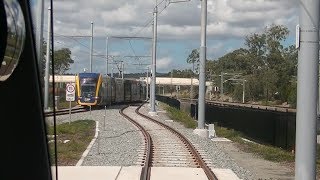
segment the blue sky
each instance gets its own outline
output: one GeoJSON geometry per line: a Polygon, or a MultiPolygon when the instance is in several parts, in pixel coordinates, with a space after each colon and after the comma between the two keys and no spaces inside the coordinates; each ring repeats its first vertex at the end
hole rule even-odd
{"type": "MultiPolygon", "coordinates": [[[[151,25],[153,8],[155,4],[155,0],[133,0],[129,1],[125,0],[91,0],[93,1],[81,0],[74,1],[68,0],[54,0],[54,19],[55,49],[66,47],[70,48],[75,62],[71,67],[69,72],[74,73],[82,71],[85,68],[89,68],[89,56],[90,38],[78,38],[62,37],[57,35],[72,36],[80,35],[85,36],[90,35],[90,22],[94,21],[94,54],[99,56],[93,56],[93,71],[106,73],[106,36],[137,36],[152,37],[152,29],[151,25]]],[[[208,0],[207,50],[207,59],[216,59],[228,52],[244,46],[244,36],[257,32],[262,32],[265,27],[272,24],[279,24],[287,26],[290,30],[290,34],[286,44],[293,44],[295,37],[295,27],[298,22],[298,0],[208,0]]],[[[186,59],[192,50],[200,47],[200,0],[194,0],[184,3],[169,3],[169,0],[158,0],[160,13],[158,19],[157,67],[157,72],[168,72],[172,69],[182,69],[191,68],[191,65],[186,63],[186,59]]],[[[152,45],[151,40],[145,40],[137,39],[127,40],[112,38],[109,42],[109,55],[114,55],[114,64],[118,61],[124,61],[125,65],[125,73],[140,72],[147,67],[144,65],[139,66],[133,64],[151,64],[151,57],[139,58],[141,59],[125,57],[134,55],[145,56],[151,55],[151,49],[152,45]]],[[[45,1],[44,22],[44,37],[46,40],[46,25],[48,1],[45,1]]],[[[116,65],[109,64],[109,73],[113,65],[116,70],[116,65]]]]}

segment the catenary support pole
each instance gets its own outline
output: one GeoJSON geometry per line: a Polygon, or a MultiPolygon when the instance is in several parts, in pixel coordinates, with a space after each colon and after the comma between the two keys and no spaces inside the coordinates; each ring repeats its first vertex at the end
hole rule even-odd
{"type": "MultiPolygon", "coordinates": [[[[153,52],[154,54],[153,45],[151,48],[151,62],[150,69],[150,73],[149,78],[150,76],[149,83],[149,101],[148,105],[150,109],[151,108],[152,98],[153,97],[152,94],[152,73],[153,75],[152,71],[153,67],[152,69],[153,57],[153,52]]],[[[154,26],[152,22],[152,33],[154,30],[154,26]]],[[[153,43],[153,39],[152,37],[152,41],[153,43]]]]}
{"type": "MultiPolygon", "coordinates": [[[[46,57],[45,72],[45,83],[44,100],[44,108],[45,110],[48,109],[49,97],[49,71],[50,53],[50,41],[51,19],[51,9],[49,6],[48,11],[48,24],[47,41],[46,57]]],[[[54,78],[54,76],[51,77],[54,78]]]]}
{"type": "Polygon", "coordinates": [[[108,69],[108,63],[109,65],[108,59],[109,61],[108,54],[108,42],[109,44],[108,40],[109,42],[109,38],[107,35],[106,42],[106,72],[107,76],[109,72],[108,69]]]}
{"type": "Polygon", "coordinates": [[[198,103],[199,101],[198,108],[198,129],[204,129],[205,119],[205,73],[206,53],[206,35],[207,15],[207,0],[202,0],[201,5],[201,37],[200,56],[200,65],[199,84],[199,96],[198,103]]]}
{"type": "Polygon", "coordinates": [[[149,67],[147,67],[147,74],[146,87],[146,100],[148,100],[149,94],[149,67]]]}
{"type": "Polygon", "coordinates": [[[93,22],[91,22],[91,34],[90,49],[90,72],[92,72],[92,62],[93,48],[93,22]]]}
{"type": "Polygon", "coordinates": [[[153,27],[153,45],[152,62],[152,70],[151,93],[152,98],[151,99],[151,104],[150,113],[154,114],[155,112],[156,114],[155,102],[155,98],[156,74],[156,53],[157,35],[157,1],[155,6],[153,16],[154,16],[153,27]]]}
{"type": "Polygon", "coordinates": [[[316,131],[317,109],[318,85],[318,78],[319,46],[319,0],[301,0],[299,4],[300,6],[300,15],[299,19],[300,29],[300,35],[298,55],[298,71],[297,94],[296,130],[295,179],[298,180],[307,179],[309,180],[316,179],[316,149],[317,141],[316,137],[317,135],[316,131]]]}
{"type": "Polygon", "coordinates": [[[152,97],[153,99],[152,92],[152,84],[153,78],[152,80],[153,73],[152,72],[152,68],[150,68],[150,79],[149,94],[150,97],[149,102],[149,106],[151,109],[152,97]]]}

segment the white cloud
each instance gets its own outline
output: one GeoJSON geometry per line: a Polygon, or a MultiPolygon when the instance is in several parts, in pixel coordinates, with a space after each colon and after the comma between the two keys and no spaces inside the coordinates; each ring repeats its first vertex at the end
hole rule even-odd
{"type": "Polygon", "coordinates": [[[253,32],[262,31],[264,27],[273,23],[278,24],[282,24],[288,26],[290,30],[294,26],[291,21],[297,22],[298,16],[298,11],[297,0],[277,0],[273,1],[267,0],[236,0],[238,1],[230,0],[221,0],[217,1],[214,1],[213,5],[208,7],[208,11],[210,15],[208,18],[209,19],[209,23],[208,27],[213,26],[208,32],[222,37],[227,35],[241,38],[245,35],[253,32]],[[213,24],[218,23],[218,26],[213,24]]]}
{"type": "Polygon", "coordinates": [[[173,59],[172,61],[171,57],[164,57],[162,58],[158,58],[156,63],[157,71],[161,72],[165,71],[166,73],[170,68],[171,70],[173,63],[173,59]]]}
{"type": "Polygon", "coordinates": [[[218,43],[211,46],[207,47],[207,58],[210,59],[210,57],[218,57],[222,51],[224,47],[224,44],[221,42],[218,43]]]}
{"type": "MultiPolygon", "coordinates": [[[[151,36],[152,32],[150,27],[151,23],[145,28],[146,23],[151,21],[154,1],[136,0],[128,1],[124,0],[112,1],[97,0],[91,1],[83,0],[73,1],[62,0],[54,2],[54,19],[56,20],[55,29],[56,33],[90,35],[90,22],[94,21],[94,34],[97,36],[105,36],[106,34],[127,36],[139,31],[144,28],[139,35],[151,36]]],[[[297,23],[298,15],[298,0],[235,0],[208,0],[208,25],[207,32],[211,38],[218,39],[235,38],[242,38],[245,34],[259,30],[272,23],[280,23],[289,26],[290,30],[297,23]]],[[[187,3],[180,3],[170,4],[158,17],[158,29],[159,37],[164,39],[187,38],[192,39],[199,38],[200,32],[200,9],[196,7],[201,3],[198,1],[191,1],[187,3]]],[[[159,8],[159,12],[164,8],[163,3],[159,8]]]]}
{"type": "MultiPolygon", "coordinates": [[[[73,35],[90,35],[90,22],[94,21],[94,36],[98,38],[107,36],[131,36],[139,32],[138,36],[145,36],[152,37],[152,30],[151,26],[152,14],[155,0],[116,0],[94,0],[90,1],[86,0],[79,0],[75,1],[69,0],[54,0],[54,30],[56,34],[73,35]]],[[[265,26],[269,25],[273,23],[286,25],[292,33],[298,21],[298,0],[208,0],[207,33],[207,39],[212,40],[221,41],[221,43],[213,45],[208,43],[208,55],[219,54],[224,49],[228,49],[227,47],[223,48],[225,41],[229,41],[242,39],[246,35],[264,30],[265,26]]],[[[191,40],[195,41],[200,39],[200,19],[201,9],[199,7],[201,1],[191,1],[186,3],[180,3],[170,4],[167,8],[162,11],[164,7],[164,3],[159,6],[158,25],[158,39],[171,41],[178,40],[191,40]]],[[[157,69],[162,70],[173,67],[168,64],[172,61],[169,57],[160,57],[157,69]]],[[[78,48],[72,48],[73,55],[84,59],[78,48]]],[[[47,11],[44,11],[44,27],[46,30],[47,11]]],[[[102,52],[105,47],[101,47],[102,43],[94,48],[102,52]]],[[[70,39],[63,39],[62,41],[70,46],[70,39]]],[[[71,46],[79,46],[79,44],[72,44],[71,46]]],[[[44,7],[49,7],[47,2],[44,7]]],[[[83,46],[82,50],[88,51],[83,46]]],[[[89,42],[85,45],[89,46],[89,42]]]]}

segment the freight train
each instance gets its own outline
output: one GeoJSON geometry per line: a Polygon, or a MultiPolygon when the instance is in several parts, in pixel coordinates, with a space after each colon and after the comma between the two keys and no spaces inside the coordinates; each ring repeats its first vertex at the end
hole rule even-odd
{"type": "Polygon", "coordinates": [[[96,107],[100,106],[104,106],[114,104],[134,102],[140,102],[146,99],[146,82],[135,79],[127,79],[115,78],[98,73],[78,73],[76,76],[76,94],[77,104],[88,107],[92,106],[96,107]]]}

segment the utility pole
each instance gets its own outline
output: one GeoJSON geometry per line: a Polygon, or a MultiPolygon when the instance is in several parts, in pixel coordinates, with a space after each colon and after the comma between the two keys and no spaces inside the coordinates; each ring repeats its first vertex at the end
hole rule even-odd
{"type": "MultiPolygon", "coordinates": [[[[48,109],[49,89],[49,71],[50,53],[50,41],[51,19],[51,7],[49,7],[48,10],[48,23],[47,40],[46,58],[45,71],[45,82],[44,103],[44,109],[46,110],[48,109]]],[[[52,78],[54,78],[54,75],[52,75],[52,78]]]]}
{"type": "Polygon", "coordinates": [[[157,12],[158,14],[157,5],[157,0],[156,1],[156,3],[153,14],[154,19],[153,24],[153,41],[152,66],[152,75],[151,92],[151,105],[150,112],[148,112],[152,115],[156,115],[155,102],[155,95],[156,77],[156,53],[157,35],[157,12]]]}
{"type": "Polygon", "coordinates": [[[91,20],[91,34],[90,49],[90,74],[92,71],[92,62],[93,48],[93,23],[91,20]]]}
{"type": "Polygon", "coordinates": [[[241,85],[243,86],[242,93],[242,103],[245,103],[245,84],[246,80],[244,79],[236,79],[233,78],[225,80],[228,81],[238,81],[236,83],[232,83],[232,84],[241,85]]]}
{"type": "Polygon", "coordinates": [[[204,128],[205,122],[205,73],[206,53],[206,36],[207,16],[207,0],[202,0],[201,3],[201,37],[200,56],[200,64],[199,83],[199,98],[198,103],[199,101],[198,107],[199,111],[198,112],[198,129],[202,130],[202,132],[198,134],[201,136],[207,137],[207,132],[204,128]]]}
{"type": "Polygon", "coordinates": [[[44,5],[43,0],[38,0],[38,4],[37,23],[37,55],[39,67],[41,67],[40,64],[42,64],[43,45],[43,25],[44,9],[44,5]]]}
{"type": "Polygon", "coordinates": [[[295,180],[306,179],[316,179],[316,158],[317,132],[316,132],[318,87],[319,40],[319,0],[301,0],[299,4],[300,8],[300,14],[299,19],[300,27],[297,33],[299,33],[298,50],[298,71],[297,94],[296,130],[296,140],[295,163],[295,180]]]}

